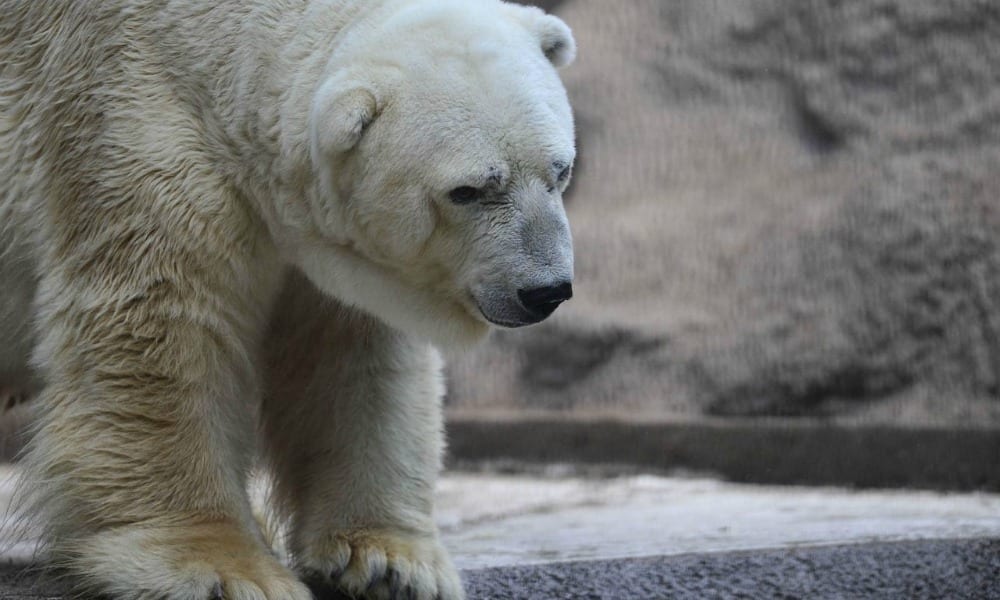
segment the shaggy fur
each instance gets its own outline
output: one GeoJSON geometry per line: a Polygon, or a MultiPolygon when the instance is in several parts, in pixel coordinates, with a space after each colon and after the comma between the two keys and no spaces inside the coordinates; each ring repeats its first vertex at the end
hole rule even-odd
{"type": "Polygon", "coordinates": [[[572,249],[560,196],[573,156],[573,126],[565,93],[553,68],[573,59],[573,41],[564,23],[539,11],[490,0],[12,0],[4,3],[0,29],[0,272],[11,280],[0,292],[5,321],[37,324],[36,333],[4,326],[0,368],[23,368],[27,346],[43,382],[38,427],[26,458],[26,509],[45,526],[49,557],[88,590],[119,598],[306,600],[311,595],[299,575],[319,589],[337,587],[355,596],[457,599],[464,595],[456,572],[438,541],[432,518],[432,492],[442,449],[440,359],[430,343],[453,345],[479,340],[491,324],[526,324],[517,290],[566,282],[572,277],[572,249]],[[247,477],[259,448],[275,480],[275,509],[287,522],[293,571],[279,563],[265,545],[247,498],[247,477]],[[455,203],[449,191],[465,185],[481,191],[475,203],[455,203]]]}

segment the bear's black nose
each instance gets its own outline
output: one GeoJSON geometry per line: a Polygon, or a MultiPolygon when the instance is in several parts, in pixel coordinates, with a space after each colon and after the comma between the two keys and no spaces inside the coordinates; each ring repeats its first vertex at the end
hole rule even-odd
{"type": "Polygon", "coordinates": [[[571,298],[573,294],[571,282],[564,282],[556,285],[524,290],[518,290],[518,298],[526,309],[540,320],[547,317],[563,302],[571,298]]]}

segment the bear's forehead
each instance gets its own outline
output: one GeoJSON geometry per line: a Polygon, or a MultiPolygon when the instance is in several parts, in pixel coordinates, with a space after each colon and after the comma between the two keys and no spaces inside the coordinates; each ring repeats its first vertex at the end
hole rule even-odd
{"type": "Polygon", "coordinates": [[[411,58],[411,62],[402,71],[393,93],[403,112],[415,122],[423,122],[439,131],[450,131],[457,125],[473,127],[494,135],[498,132],[524,129],[522,135],[536,135],[549,139],[553,137],[573,139],[572,115],[566,92],[554,69],[545,61],[506,62],[494,59],[485,49],[483,54],[464,53],[432,59],[411,58]]]}
{"type": "Polygon", "coordinates": [[[378,52],[387,54],[390,61],[412,68],[428,62],[439,66],[444,63],[463,64],[485,70],[507,68],[524,68],[527,63],[545,62],[538,39],[527,30],[522,23],[515,20],[501,2],[469,0],[435,0],[431,2],[417,1],[406,3],[378,28],[378,52]]]}
{"type": "Polygon", "coordinates": [[[383,31],[389,31],[397,36],[401,33],[414,33],[436,39],[486,38],[509,33],[513,30],[514,21],[510,16],[510,12],[503,3],[492,0],[435,0],[431,1],[410,0],[390,6],[391,14],[382,24],[383,31]]]}
{"type": "Polygon", "coordinates": [[[550,132],[550,128],[515,123],[507,128],[500,126],[484,127],[479,123],[453,121],[439,114],[418,124],[405,143],[389,143],[391,153],[398,158],[388,162],[408,178],[413,177],[440,188],[471,184],[481,185],[490,182],[503,185],[520,180],[524,177],[546,177],[558,172],[555,164],[569,165],[575,160],[575,152],[572,137],[550,132]]]}
{"type": "Polygon", "coordinates": [[[544,98],[522,95],[481,93],[472,97],[445,95],[421,98],[405,97],[394,103],[391,129],[396,145],[402,144],[417,159],[427,151],[442,156],[454,156],[454,161],[465,162],[507,164],[524,161],[540,164],[557,160],[571,164],[574,156],[574,127],[568,109],[552,105],[544,98]]]}
{"type": "Polygon", "coordinates": [[[371,49],[381,65],[392,65],[387,71],[391,80],[382,82],[389,90],[394,151],[409,156],[404,162],[420,167],[429,155],[437,156],[448,171],[496,167],[516,172],[529,168],[535,172],[556,161],[572,161],[574,154],[574,125],[566,92],[552,64],[543,56],[537,39],[493,2],[470,0],[436,0],[432,3],[414,2],[381,26],[381,42],[371,49]]]}

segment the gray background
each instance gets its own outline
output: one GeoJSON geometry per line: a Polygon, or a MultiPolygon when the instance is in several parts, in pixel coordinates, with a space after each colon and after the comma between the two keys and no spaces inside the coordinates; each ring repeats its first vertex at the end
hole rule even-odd
{"type": "Polygon", "coordinates": [[[486,348],[451,360],[449,406],[454,416],[542,410],[553,414],[677,420],[783,416],[846,424],[997,427],[1000,417],[1000,7],[992,1],[892,0],[813,1],[565,0],[546,3],[573,28],[579,45],[578,61],[563,72],[578,119],[579,159],[567,203],[577,251],[576,297],[543,326],[494,335],[486,348]]]}

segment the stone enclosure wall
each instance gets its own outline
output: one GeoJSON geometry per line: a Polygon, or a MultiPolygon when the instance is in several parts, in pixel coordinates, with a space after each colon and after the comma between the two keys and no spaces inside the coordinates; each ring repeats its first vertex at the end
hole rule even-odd
{"type": "Polygon", "coordinates": [[[578,118],[579,160],[567,203],[577,248],[576,296],[547,323],[527,330],[500,332],[481,350],[451,360],[449,408],[457,413],[525,409],[644,418],[783,416],[821,417],[843,422],[993,426],[1000,424],[1000,4],[987,0],[749,0],[742,2],[699,0],[564,0],[541,2],[573,27],[580,48],[577,62],[563,72],[578,118]]]}

